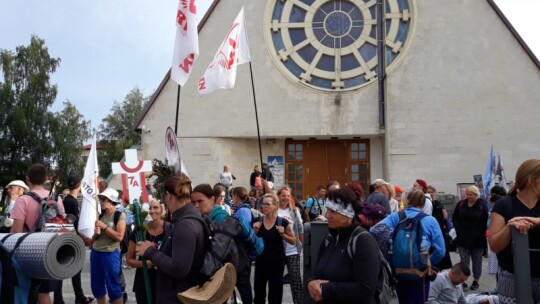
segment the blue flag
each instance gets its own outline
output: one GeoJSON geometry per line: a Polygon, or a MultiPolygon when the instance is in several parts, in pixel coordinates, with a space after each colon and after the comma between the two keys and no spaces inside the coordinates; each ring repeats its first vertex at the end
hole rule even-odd
{"type": "Polygon", "coordinates": [[[494,160],[493,157],[493,146],[491,146],[491,147],[488,160],[486,167],[486,169],[483,180],[484,190],[484,197],[488,197],[489,196],[489,192],[492,186],[493,186],[493,182],[495,177],[492,173],[493,171],[494,160]]]}

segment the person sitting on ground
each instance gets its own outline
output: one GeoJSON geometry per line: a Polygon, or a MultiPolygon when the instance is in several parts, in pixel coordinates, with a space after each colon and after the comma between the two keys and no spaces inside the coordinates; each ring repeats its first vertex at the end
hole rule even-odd
{"type": "Polygon", "coordinates": [[[438,273],[436,278],[430,287],[428,301],[431,304],[466,304],[467,302],[464,295],[462,284],[468,279],[471,274],[471,271],[467,264],[461,262],[454,265],[449,271],[445,271],[438,273]]]}

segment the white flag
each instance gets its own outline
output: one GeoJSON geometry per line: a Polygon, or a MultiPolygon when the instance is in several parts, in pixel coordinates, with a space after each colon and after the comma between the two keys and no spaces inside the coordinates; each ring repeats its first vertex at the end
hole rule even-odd
{"type": "Polygon", "coordinates": [[[196,0],[179,0],[179,4],[176,19],[177,28],[173,58],[173,62],[171,70],[171,78],[180,85],[183,86],[188,79],[192,70],[192,66],[198,58],[199,52],[198,38],[196,0]]]}
{"type": "Polygon", "coordinates": [[[95,226],[95,222],[97,219],[97,213],[99,213],[98,205],[96,201],[98,192],[98,185],[99,181],[97,156],[96,147],[96,135],[94,135],[90,152],[85,169],[83,178],[81,184],[81,190],[83,198],[79,220],[78,229],[79,233],[89,238],[93,237],[95,226]]]}
{"type": "Polygon", "coordinates": [[[203,76],[200,78],[198,91],[200,95],[205,95],[217,89],[234,88],[237,66],[250,61],[250,55],[243,11],[243,6],[229,31],[203,76]]]}

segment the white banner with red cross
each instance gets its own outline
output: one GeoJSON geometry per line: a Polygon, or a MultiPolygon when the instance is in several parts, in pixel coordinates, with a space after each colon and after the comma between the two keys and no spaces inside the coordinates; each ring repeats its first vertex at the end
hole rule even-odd
{"type": "Polygon", "coordinates": [[[125,149],[125,161],[118,163],[112,163],[112,170],[114,174],[121,174],[123,192],[128,192],[130,204],[134,202],[135,199],[139,200],[142,196],[142,202],[149,202],[148,193],[146,187],[146,183],[145,172],[152,171],[152,164],[150,160],[139,161],[137,157],[137,149],[125,149]]]}

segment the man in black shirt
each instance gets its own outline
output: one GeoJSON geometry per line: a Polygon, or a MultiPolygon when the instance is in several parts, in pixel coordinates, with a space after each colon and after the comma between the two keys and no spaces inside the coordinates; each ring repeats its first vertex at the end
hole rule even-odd
{"type": "Polygon", "coordinates": [[[262,175],[262,178],[269,182],[274,182],[274,178],[272,172],[271,172],[267,163],[263,163],[263,167],[261,175],[262,175]]]}
{"type": "MultiPolygon", "coordinates": [[[[66,214],[72,214],[77,218],[73,224],[76,230],[78,226],[79,212],[80,212],[77,197],[80,191],[81,179],[77,176],[73,175],[68,177],[68,182],[69,194],[67,194],[63,201],[66,214]]],[[[72,278],[72,283],[76,299],[75,298],[75,303],[91,303],[94,299],[93,297],[87,296],[83,293],[81,282],[81,271],[72,278]]],[[[61,293],[61,287],[60,289],[60,295],[61,293]]],[[[55,293],[55,299],[56,297],[56,291],[55,293]]]]}

